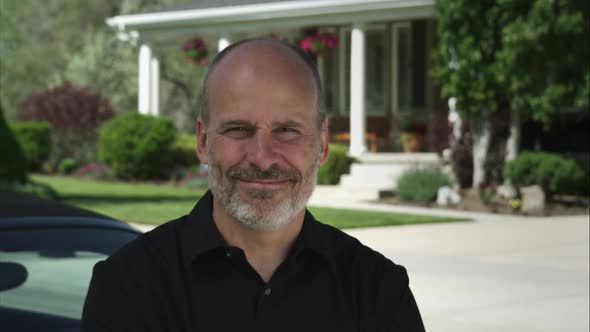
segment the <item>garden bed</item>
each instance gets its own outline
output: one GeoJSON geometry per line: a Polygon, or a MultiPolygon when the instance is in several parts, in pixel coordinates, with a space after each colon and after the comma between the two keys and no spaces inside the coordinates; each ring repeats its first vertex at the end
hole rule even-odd
{"type": "MultiPolygon", "coordinates": [[[[399,196],[393,195],[389,195],[380,199],[379,203],[395,205],[442,208],[464,211],[481,212],[502,214],[523,215],[528,215],[518,210],[512,209],[507,201],[503,201],[496,198],[489,204],[486,205],[481,202],[478,191],[470,189],[461,191],[462,202],[457,205],[439,206],[434,202],[422,204],[421,203],[411,202],[401,200],[399,196]]],[[[548,202],[542,215],[549,216],[585,215],[589,214],[589,198],[578,198],[571,196],[557,196],[548,202]]]]}

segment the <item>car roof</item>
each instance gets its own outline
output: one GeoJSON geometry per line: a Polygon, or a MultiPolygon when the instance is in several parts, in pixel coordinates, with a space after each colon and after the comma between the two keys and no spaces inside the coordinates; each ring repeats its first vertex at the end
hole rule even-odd
{"type": "Polygon", "coordinates": [[[97,227],[116,228],[126,230],[135,230],[125,223],[95,212],[69,205],[58,201],[41,198],[30,194],[5,190],[0,190],[0,228],[43,227],[69,227],[73,226],[82,227],[97,227]]]}

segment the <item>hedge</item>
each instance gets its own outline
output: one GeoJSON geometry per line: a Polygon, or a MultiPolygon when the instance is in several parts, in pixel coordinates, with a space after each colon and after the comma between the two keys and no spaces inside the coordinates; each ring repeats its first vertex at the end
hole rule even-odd
{"type": "Polygon", "coordinates": [[[106,123],[101,130],[99,142],[99,159],[105,162],[112,170],[117,178],[124,179],[157,179],[165,177],[173,166],[173,156],[172,145],[176,137],[176,132],[172,122],[168,119],[154,117],[137,113],[126,113],[106,123]]]}
{"type": "Polygon", "coordinates": [[[17,182],[24,183],[26,180],[26,159],[22,147],[5,121],[1,101],[0,102],[0,159],[0,182],[10,183],[17,182]]]}
{"type": "Polygon", "coordinates": [[[557,154],[545,152],[536,152],[524,151],[518,155],[515,159],[506,163],[504,169],[504,177],[509,180],[518,189],[524,186],[537,185],[541,186],[549,198],[556,194],[568,194],[588,196],[589,187],[588,178],[588,170],[584,171],[574,160],[565,158],[557,154]]]}
{"type": "Polygon", "coordinates": [[[16,122],[11,124],[12,130],[23,149],[27,165],[27,169],[30,171],[40,171],[43,165],[49,158],[51,151],[51,128],[49,123],[45,121],[27,121],[25,122],[16,122]]]}

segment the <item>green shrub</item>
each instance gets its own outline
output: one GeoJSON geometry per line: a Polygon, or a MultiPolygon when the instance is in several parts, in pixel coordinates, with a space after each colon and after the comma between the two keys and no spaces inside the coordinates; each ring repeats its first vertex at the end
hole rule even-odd
{"type": "Polygon", "coordinates": [[[176,165],[187,166],[199,165],[200,162],[196,154],[196,135],[192,134],[179,134],[172,145],[173,158],[176,165]]]}
{"type": "Polygon", "coordinates": [[[338,184],[342,174],[347,174],[350,170],[350,166],[355,160],[347,155],[348,147],[344,145],[332,144],[329,147],[329,156],[327,162],[319,168],[317,180],[318,184],[338,184]]]}
{"type": "Polygon", "coordinates": [[[12,123],[11,127],[17,139],[22,146],[27,164],[28,171],[40,171],[43,164],[48,160],[51,150],[51,128],[49,123],[45,121],[29,121],[25,122],[20,122],[12,123]]]}
{"type": "Polygon", "coordinates": [[[99,158],[107,164],[113,171],[116,177],[123,179],[149,179],[160,178],[169,172],[173,163],[172,145],[176,135],[173,123],[167,119],[133,113],[126,113],[108,122],[102,127],[99,142],[99,158]]]}
{"type": "Polygon", "coordinates": [[[23,182],[27,179],[26,172],[26,159],[22,147],[5,121],[1,101],[0,104],[0,181],[9,183],[16,182],[23,182]]]}
{"type": "Polygon", "coordinates": [[[443,186],[447,186],[451,185],[451,179],[438,168],[416,168],[405,171],[399,179],[398,179],[396,192],[403,200],[412,201],[423,203],[431,202],[436,200],[438,189],[443,186]]]}
{"type": "Polygon", "coordinates": [[[556,154],[544,152],[525,152],[521,153],[513,160],[506,163],[504,169],[504,177],[510,180],[513,185],[518,189],[524,186],[535,185],[541,186],[549,198],[555,194],[563,194],[588,195],[588,173],[583,170],[574,160],[564,158],[556,154]]]}
{"type": "Polygon", "coordinates": [[[65,158],[59,162],[58,169],[59,173],[64,174],[70,174],[74,172],[79,166],[79,165],[77,161],[71,158],[65,158]]]}

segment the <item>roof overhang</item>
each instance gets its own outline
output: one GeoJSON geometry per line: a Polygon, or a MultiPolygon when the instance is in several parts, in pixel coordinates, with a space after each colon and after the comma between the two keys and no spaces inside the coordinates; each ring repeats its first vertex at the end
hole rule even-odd
{"type": "Polygon", "coordinates": [[[197,31],[203,33],[240,31],[251,28],[294,27],[322,25],[333,25],[350,24],[354,22],[385,21],[434,17],[434,0],[305,0],[301,1],[292,1],[201,9],[117,16],[106,19],[108,25],[118,29],[120,39],[135,39],[140,37],[150,39],[159,36],[185,34],[193,34],[197,31]]]}

